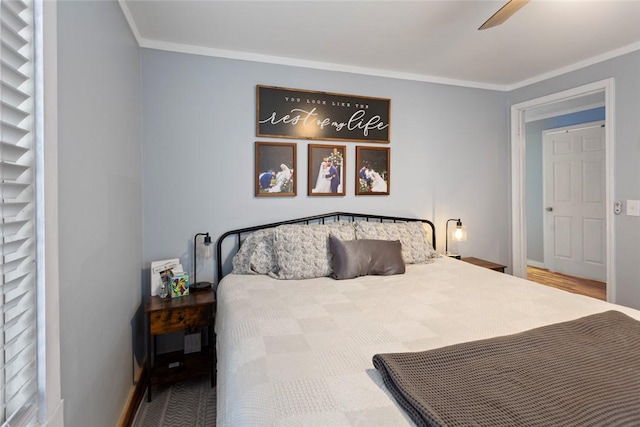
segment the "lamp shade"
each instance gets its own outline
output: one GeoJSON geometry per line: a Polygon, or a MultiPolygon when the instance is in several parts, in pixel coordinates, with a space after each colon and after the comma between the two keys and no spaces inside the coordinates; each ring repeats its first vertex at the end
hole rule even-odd
{"type": "Polygon", "coordinates": [[[203,241],[203,257],[206,259],[211,259],[212,257],[212,244],[211,238],[207,232],[206,234],[203,241]]]}
{"type": "Polygon", "coordinates": [[[451,219],[447,220],[446,227],[446,236],[445,255],[457,258],[461,258],[459,254],[453,254],[449,252],[448,247],[448,243],[449,239],[459,242],[467,240],[467,231],[466,227],[462,225],[461,219],[451,219]],[[449,222],[456,222],[455,226],[449,231],[449,222]]]}
{"type": "Polygon", "coordinates": [[[456,227],[452,229],[451,237],[453,241],[466,241],[467,239],[467,230],[466,226],[457,226],[456,227]]]}
{"type": "Polygon", "coordinates": [[[212,258],[212,241],[210,236],[208,232],[206,233],[197,233],[194,237],[193,265],[193,282],[190,286],[191,290],[195,292],[202,290],[210,289],[212,284],[209,282],[197,282],[197,253],[198,245],[197,247],[198,236],[205,236],[202,240],[203,248],[202,255],[203,253],[203,258],[208,259],[212,258]]]}

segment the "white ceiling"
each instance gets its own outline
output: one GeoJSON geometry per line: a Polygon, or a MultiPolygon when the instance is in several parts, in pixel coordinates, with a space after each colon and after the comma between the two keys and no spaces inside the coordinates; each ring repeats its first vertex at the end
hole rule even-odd
{"type": "Polygon", "coordinates": [[[640,49],[640,0],[533,0],[503,24],[492,29],[477,31],[478,27],[507,1],[321,1],[305,0],[291,1],[119,0],[124,12],[140,45],[144,47],[207,55],[426,81],[508,90],[615,56],[640,49]]]}

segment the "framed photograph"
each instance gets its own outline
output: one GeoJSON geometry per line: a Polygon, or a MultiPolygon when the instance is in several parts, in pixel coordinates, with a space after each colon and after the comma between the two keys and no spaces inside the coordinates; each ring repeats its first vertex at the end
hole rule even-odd
{"type": "Polygon", "coordinates": [[[390,149],[383,147],[370,147],[356,146],[356,176],[355,195],[390,195],[390,149]]]}
{"type": "Polygon", "coordinates": [[[345,196],[345,192],[346,146],[309,144],[308,149],[308,196],[345,196]]]}
{"type": "Polygon", "coordinates": [[[255,142],[255,197],[295,197],[297,193],[296,178],[296,165],[297,153],[296,148],[297,144],[293,143],[263,142],[255,142]]]}

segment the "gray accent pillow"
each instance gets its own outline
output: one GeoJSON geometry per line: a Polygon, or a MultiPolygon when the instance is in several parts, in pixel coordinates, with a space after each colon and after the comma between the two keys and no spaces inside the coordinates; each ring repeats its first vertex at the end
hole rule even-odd
{"type": "Polygon", "coordinates": [[[333,257],[332,264],[333,272],[331,276],[337,280],[348,279],[368,275],[392,275],[405,273],[405,265],[402,255],[402,246],[400,241],[376,240],[365,239],[361,240],[343,241],[331,235],[329,239],[329,247],[333,257]]]}
{"type": "Polygon", "coordinates": [[[384,223],[359,221],[355,223],[356,239],[395,240],[399,240],[402,245],[402,255],[405,263],[410,264],[431,262],[431,258],[438,257],[427,238],[427,234],[422,222],[417,221],[392,223],[384,223]]]}

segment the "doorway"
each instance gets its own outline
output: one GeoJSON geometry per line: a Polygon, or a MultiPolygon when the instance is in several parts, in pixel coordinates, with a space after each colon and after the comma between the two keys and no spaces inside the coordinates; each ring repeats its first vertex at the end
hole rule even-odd
{"type": "MultiPolygon", "coordinates": [[[[527,234],[526,185],[526,117],[538,109],[548,108],[563,102],[579,102],[586,97],[595,94],[600,94],[604,95],[605,117],[604,137],[605,141],[604,153],[605,157],[604,166],[604,203],[607,207],[613,205],[613,139],[614,131],[613,127],[614,107],[613,99],[614,93],[614,79],[608,79],[558,93],[512,105],[511,110],[511,142],[512,156],[511,160],[512,172],[512,254],[513,274],[519,277],[527,278],[527,234]]],[[[613,247],[613,213],[612,209],[605,208],[604,241],[604,256],[606,267],[607,301],[615,301],[615,287],[613,247]]]]}
{"type": "Polygon", "coordinates": [[[557,129],[550,129],[543,132],[543,181],[544,207],[543,211],[544,261],[545,269],[571,276],[596,280],[603,283],[606,279],[605,238],[606,234],[605,207],[605,148],[604,121],[581,124],[557,129]]]}

